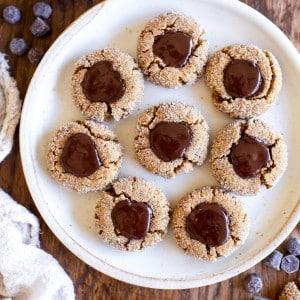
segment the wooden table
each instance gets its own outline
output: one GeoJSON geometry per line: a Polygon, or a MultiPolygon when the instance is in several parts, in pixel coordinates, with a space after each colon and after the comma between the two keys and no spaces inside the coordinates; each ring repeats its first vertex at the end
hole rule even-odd
{"type": "MultiPolygon", "coordinates": [[[[120,282],[96,271],[82,262],[63,246],[40,218],[42,231],[41,235],[42,247],[58,259],[61,264],[70,275],[74,283],[78,299],[105,299],[117,300],[134,299],[143,300],[166,299],[174,300],[179,299],[185,300],[192,299],[207,300],[211,299],[234,300],[251,299],[243,290],[242,285],[244,274],[223,282],[207,287],[188,290],[165,291],[142,288],[120,282]]],[[[48,48],[62,31],[75,19],[90,7],[101,1],[95,0],[54,0],[50,1],[55,11],[51,20],[52,26],[52,33],[49,37],[42,39],[33,38],[28,29],[34,18],[32,12],[32,6],[36,0],[0,0],[0,12],[7,4],[16,4],[22,9],[23,17],[21,24],[11,26],[0,20],[0,50],[9,53],[8,44],[12,37],[24,37],[30,45],[48,48]]],[[[250,5],[264,14],[280,27],[300,50],[300,0],[245,0],[244,2],[250,5]]],[[[14,148],[11,154],[0,166],[0,186],[21,203],[40,217],[27,188],[22,169],[19,152],[18,135],[16,135],[14,148]]],[[[246,273],[254,271],[262,275],[264,282],[263,295],[275,299],[283,285],[288,281],[297,279],[297,275],[287,275],[283,272],[277,272],[259,264],[246,273]]],[[[12,74],[16,77],[22,98],[24,97],[35,67],[29,63],[26,57],[17,58],[9,54],[12,74]]],[[[300,225],[297,230],[300,232],[300,225]]]]}

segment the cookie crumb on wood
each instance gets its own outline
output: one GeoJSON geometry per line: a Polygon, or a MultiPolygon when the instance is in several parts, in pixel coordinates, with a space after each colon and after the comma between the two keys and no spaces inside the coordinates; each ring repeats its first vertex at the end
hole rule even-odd
{"type": "Polygon", "coordinates": [[[281,294],[280,293],[279,300],[300,300],[300,292],[295,282],[288,282],[284,287],[281,294]]]}

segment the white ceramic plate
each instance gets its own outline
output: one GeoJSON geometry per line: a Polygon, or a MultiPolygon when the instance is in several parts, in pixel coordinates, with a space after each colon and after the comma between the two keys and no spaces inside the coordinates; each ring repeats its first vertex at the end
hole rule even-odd
{"type": "MultiPolygon", "coordinates": [[[[259,13],[238,1],[204,0],[153,0],[149,1],[133,0],[108,0],[90,10],[66,30],[50,49],[40,64],[30,85],[24,105],[20,132],[22,161],[27,182],[33,198],[41,214],[56,236],[74,253],[84,261],[98,270],[111,276],[130,283],[154,288],[173,289],[197,287],[214,283],[236,275],[257,263],[279,245],[299,221],[299,204],[300,188],[299,181],[300,159],[300,95],[299,91],[300,73],[300,59],[297,51],[279,29],[259,13]],[[114,249],[102,243],[94,232],[93,219],[94,209],[97,193],[82,195],[65,190],[51,179],[46,169],[47,144],[54,130],[66,122],[83,117],[73,104],[70,94],[70,81],[74,62],[81,56],[97,49],[110,46],[117,47],[135,56],[137,38],[144,24],[151,18],[162,12],[178,11],[194,17],[205,29],[211,52],[231,43],[252,43],[262,48],[270,49],[279,60],[283,70],[283,88],[277,103],[261,118],[283,133],[289,149],[289,167],[283,178],[275,188],[263,191],[257,196],[242,199],[252,220],[250,235],[246,243],[228,258],[221,258],[215,263],[200,261],[186,255],[176,246],[171,230],[164,241],[155,246],[136,253],[125,253],[114,249]]],[[[146,82],[144,99],[136,112],[128,118],[116,124],[109,124],[115,129],[124,148],[125,159],[120,176],[140,176],[153,182],[166,193],[172,205],[185,194],[195,188],[216,183],[211,174],[208,164],[190,173],[168,181],[147,172],[134,160],[133,146],[134,131],[138,113],[155,104],[168,101],[183,101],[200,109],[208,122],[211,129],[210,133],[212,139],[216,131],[231,121],[225,115],[217,111],[212,104],[210,92],[202,80],[191,87],[186,87],[175,90],[165,89],[146,82]]]]}

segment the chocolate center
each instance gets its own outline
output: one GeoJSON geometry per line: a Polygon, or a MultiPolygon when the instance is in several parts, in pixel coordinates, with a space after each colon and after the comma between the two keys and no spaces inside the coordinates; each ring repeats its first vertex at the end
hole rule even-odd
{"type": "Polygon", "coordinates": [[[95,63],[92,67],[88,68],[81,84],[83,92],[87,99],[92,102],[101,102],[112,103],[117,101],[122,98],[125,92],[125,84],[119,72],[114,70],[111,61],[102,61],[95,63]]]}
{"type": "Polygon", "coordinates": [[[219,205],[215,203],[200,203],[188,216],[186,220],[186,227],[187,231],[192,239],[195,239],[206,245],[210,247],[215,247],[223,245],[229,238],[230,234],[229,223],[229,219],[227,211],[219,205]]]}
{"type": "Polygon", "coordinates": [[[187,34],[180,31],[170,31],[156,37],[153,46],[153,54],[161,58],[167,66],[178,68],[185,66],[191,54],[192,50],[193,42],[191,36],[187,34]]]}
{"type": "Polygon", "coordinates": [[[72,174],[78,177],[86,177],[91,175],[98,170],[101,165],[97,150],[93,141],[88,135],[81,133],[77,133],[70,136],[65,143],[61,156],[61,163],[65,172],[72,174]]]}
{"type": "Polygon", "coordinates": [[[224,79],[223,77],[224,85],[226,90],[229,95],[235,98],[244,98],[253,96],[257,95],[260,91],[263,85],[263,79],[259,68],[257,64],[251,61],[240,59],[235,59],[230,62],[226,67],[224,71],[224,79]]]}
{"type": "Polygon", "coordinates": [[[149,134],[150,144],[151,150],[155,153],[157,157],[166,162],[169,162],[182,157],[184,152],[191,142],[192,136],[192,132],[190,128],[187,124],[183,123],[171,122],[160,122],[151,130],[149,134]]]}
{"type": "Polygon", "coordinates": [[[256,176],[260,172],[262,168],[266,167],[268,163],[271,159],[271,155],[268,146],[262,142],[255,138],[248,135],[244,135],[238,142],[238,143],[231,148],[229,159],[232,164],[235,171],[240,177],[245,178],[252,178],[256,176]]]}
{"type": "Polygon", "coordinates": [[[140,239],[144,238],[149,230],[152,214],[152,210],[146,203],[127,200],[122,200],[117,203],[114,207],[111,214],[112,220],[115,228],[121,235],[126,237],[131,240],[132,239],[140,239]]]}

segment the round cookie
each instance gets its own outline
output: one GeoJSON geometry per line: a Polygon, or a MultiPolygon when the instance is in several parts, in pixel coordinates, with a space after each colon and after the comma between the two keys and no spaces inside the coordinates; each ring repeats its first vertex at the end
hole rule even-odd
{"type": "Polygon", "coordinates": [[[249,45],[230,45],[213,54],[209,60],[206,67],[206,82],[213,92],[213,100],[216,107],[221,111],[228,114],[232,117],[245,119],[255,117],[265,112],[275,100],[280,91],[282,83],[282,73],[278,62],[271,52],[264,50],[264,51],[255,46],[249,45]]]}
{"type": "Polygon", "coordinates": [[[132,251],[140,250],[161,241],[166,234],[169,221],[169,215],[170,209],[169,204],[164,194],[152,184],[140,178],[123,178],[118,181],[112,183],[111,187],[106,190],[101,192],[95,208],[95,226],[98,233],[105,242],[121,250],[132,251]]]}
{"type": "Polygon", "coordinates": [[[274,131],[266,124],[260,120],[256,119],[248,120],[241,120],[231,123],[218,133],[212,145],[211,152],[211,161],[213,174],[221,186],[226,189],[241,195],[253,195],[257,194],[262,186],[269,188],[275,185],[284,172],[287,166],[287,147],[280,134],[274,131]]]}
{"type": "Polygon", "coordinates": [[[58,130],[50,142],[48,154],[48,169],[53,178],[58,182],[64,186],[79,192],[87,192],[100,190],[104,188],[114,180],[118,175],[122,160],[122,155],[121,146],[118,141],[115,134],[105,126],[88,119],[87,121],[77,121],[69,122],[58,130]]]}
{"type": "Polygon", "coordinates": [[[245,242],[249,232],[250,222],[242,204],[235,198],[221,189],[212,187],[203,187],[192,192],[179,201],[176,206],[173,213],[172,224],[175,238],[178,245],[188,254],[200,259],[215,261],[218,257],[227,256],[230,254],[245,242]]]}
{"type": "Polygon", "coordinates": [[[150,171],[161,176],[168,178],[172,177],[182,172],[186,173],[192,171],[195,165],[201,166],[206,158],[209,139],[208,126],[201,114],[198,110],[190,106],[185,105],[181,103],[163,104],[150,108],[140,115],[137,126],[137,134],[135,138],[135,148],[137,158],[142,165],[150,171]]]}
{"type": "Polygon", "coordinates": [[[166,13],[158,16],[148,22],[139,37],[137,50],[138,62],[140,67],[149,80],[156,84],[166,87],[172,88],[194,83],[197,78],[201,76],[203,69],[208,57],[208,42],[203,38],[204,30],[200,28],[196,21],[189,17],[178,13],[166,13]]]}
{"type": "Polygon", "coordinates": [[[75,103],[86,117],[92,118],[101,121],[108,120],[112,118],[117,121],[125,117],[134,110],[137,104],[142,98],[144,90],[144,85],[143,76],[133,58],[129,55],[117,49],[112,48],[97,51],[88,55],[82,57],[76,64],[72,79],[72,95],[75,103]]]}

